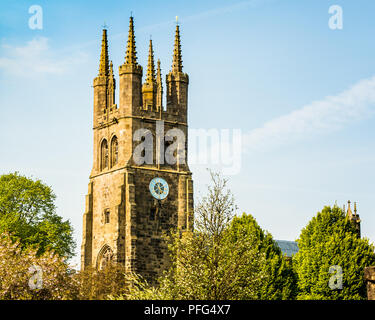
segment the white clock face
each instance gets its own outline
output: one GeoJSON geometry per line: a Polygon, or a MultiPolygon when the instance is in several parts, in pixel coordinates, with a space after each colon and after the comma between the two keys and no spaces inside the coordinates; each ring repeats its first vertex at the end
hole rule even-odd
{"type": "Polygon", "coordinates": [[[150,192],[155,199],[161,200],[165,199],[168,196],[169,192],[169,188],[168,184],[164,179],[157,177],[153,179],[152,179],[149,186],[150,192]]]}

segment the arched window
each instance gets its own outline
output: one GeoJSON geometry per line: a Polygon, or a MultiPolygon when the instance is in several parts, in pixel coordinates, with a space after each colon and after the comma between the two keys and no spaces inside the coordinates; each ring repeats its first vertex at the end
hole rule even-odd
{"type": "Polygon", "coordinates": [[[101,147],[101,170],[108,168],[108,145],[107,140],[104,139],[102,142],[101,147]]]}
{"type": "Polygon", "coordinates": [[[97,263],[97,268],[98,270],[102,270],[109,266],[113,260],[113,253],[111,249],[108,245],[105,245],[100,251],[98,256],[97,263]]]}
{"type": "Polygon", "coordinates": [[[110,213],[109,209],[106,209],[104,213],[104,222],[105,224],[110,223],[110,213]]]}
{"type": "Polygon", "coordinates": [[[112,139],[111,144],[111,167],[115,166],[118,162],[118,140],[116,136],[115,135],[112,139]]]}

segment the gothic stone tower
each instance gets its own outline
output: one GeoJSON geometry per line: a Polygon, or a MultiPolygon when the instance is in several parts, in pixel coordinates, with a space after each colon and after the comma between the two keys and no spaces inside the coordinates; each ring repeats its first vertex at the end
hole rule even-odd
{"type": "Polygon", "coordinates": [[[94,80],[94,114],[93,119],[94,157],[83,219],[83,237],[81,255],[81,265],[83,269],[89,267],[101,268],[110,260],[124,264],[126,270],[136,272],[151,280],[160,274],[168,265],[168,256],[162,234],[173,228],[184,230],[192,228],[193,192],[192,175],[186,162],[187,148],[187,103],[188,75],[182,72],[182,66],[179,25],[176,26],[172,68],[166,77],[166,111],[163,107],[163,92],[160,61],[158,61],[156,74],[152,42],[150,39],[146,82],[142,84],[142,68],[137,62],[133,18],[131,16],[125,61],[119,68],[119,105],[115,104],[115,82],[112,63],[108,57],[107,29],[103,29],[99,74],[94,80]],[[168,153],[175,161],[164,161],[164,155],[168,153]],[[176,132],[183,133],[183,139],[177,139],[176,132]],[[165,137],[166,132],[172,133],[165,137]]]}
{"type": "MultiPolygon", "coordinates": [[[[361,220],[360,219],[359,214],[357,214],[357,209],[356,202],[354,202],[354,214],[352,211],[350,207],[351,202],[349,200],[348,203],[348,209],[346,215],[347,219],[354,225],[357,232],[358,239],[359,238],[361,238],[361,231],[360,224],[361,220]]],[[[345,208],[344,211],[345,213],[345,208]]]]}

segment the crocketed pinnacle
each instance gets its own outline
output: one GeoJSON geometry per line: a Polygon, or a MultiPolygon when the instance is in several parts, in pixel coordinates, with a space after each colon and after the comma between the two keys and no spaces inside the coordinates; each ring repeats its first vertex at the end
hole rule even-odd
{"type": "Polygon", "coordinates": [[[133,17],[131,15],[130,20],[129,27],[129,31],[127,45],[126,55],[125,60],[125,64],[130,65],[137,65],[136,47],[135,44],[134,25],[133,17]]]}
{"type": "Polygon", "coordinates": [[[181,48],[180,37],[179,26],[177,23],[176,28],[175,39],[174,46],[173,59],[172,68],[172,72],[179,73],[177,72],[182,72],[182,59],[181,48]]]}
{"type": "Polygon", "coordinates": [[[109,66],[108,47],[107,35],[107,31],[104,27],[103,31],[102,40],[101,54],[100,58],[99,75],[100,76],[108,76],[109,72],[109,66]]]}
{"type": "Polygon", "coordinates": [[[149,49],[148,64],[147,69],[146,82],[147,84],[151,84],[155,82],[155,72],[154,57],[152,41],[150,38],[149,49]]]}
{"type": "Polygon", "coordinates": [[[350,207],[350,203],[351,203],[349,199],[348,204],[347,216],[350,217],[353,215],[352,211],[350,207]]]}
{"type": "Polygon", "coordinates": [[[161,72],[160,59],[158,59],[157,64],[157,70],[156,81],[159,83],[163,82],[162,81],[161,72]]]}
{"type": "Polygon", "coordinates": [[[109,70],[109,74],[112,78],[114,76],[113,69],[113,64],[111,60],[109,66],[110,67],[109,70]]]}

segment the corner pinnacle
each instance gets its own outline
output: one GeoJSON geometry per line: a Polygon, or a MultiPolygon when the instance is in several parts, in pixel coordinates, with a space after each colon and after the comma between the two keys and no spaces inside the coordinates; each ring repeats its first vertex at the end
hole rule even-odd
{"type": "Polygon", "coordinates": [[[172,72],[176,73],[181,72],[182,72],[182,59],[181,48],[180,37],[179,26],[177,23],[176,28],[175,37],[174,48],[173,57],[172,68],[172,72]]]}
{"type": "Polygon", "coordinates": [[[129,31],[127,45],[126,55],[125,60],[125,64],[130,65],[137,65],[136,47],[135,44],[134,25],[133,17],[131,15],[129,25],[129,31]]]}
{"type": "Polygon", "coordinates": [[[108,76],[109,72],[109,65],[108,50],[107,31],[105,27],[103,30],[102,41],[102,43],[100,59],[99,72],[99,76],[108,76]]]}
{"type": "Polygon", "coordinates": [[[149,46],[149,50],[148,63],[146,79],[146,83],[151,84],[155,82],[155,72],[154,57],[152,41],[150,38],[149,46]]]}
{"type": "Polygon", "coordinates": [[[156,78],[157,82],[161,82],[160,83],[162,82],[161,71],[161,66],[160,59],[158,59],[157,64],[157,73],[156,78]]]}

